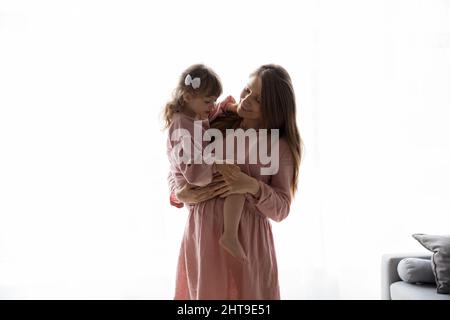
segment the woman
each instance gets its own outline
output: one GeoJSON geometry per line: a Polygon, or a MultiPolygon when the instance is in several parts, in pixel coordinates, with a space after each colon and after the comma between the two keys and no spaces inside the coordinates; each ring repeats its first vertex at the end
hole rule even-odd
{"type": "Polygon", "coordinates": [[[270,219],[279,222],[288,216],[292,197],[296,190],[302,151],[302,143],[296,123],[296,110],[295,97],[290,77],[286,70],[276,65],[263,65],[251,74],[249,84],[241,94],[241,99],[251,94],[237,109],[237,116],[227,115],[217,118],[211,126],[224,130],[228,128],[257,129],[279,129],[279,169],[274,175],[261,175],[261,163],[241,165],[241,171],[235,178],[216,176],[210,185],[203,187],[186,186],[180,190],[174,190],[173,180],[169,179],[171,190],[171,203],[179,208],[182,201],[189,206],[189,215],[180,250],[177,270],[175,299],[280,299],[277,264],[270,219]],[[244,264],[219,247],[219,239],[223,229],[223,198],[230,194],[244,194],[246,199],[241,218],[238,237],[247,255],[248,260],[244,264]]]}

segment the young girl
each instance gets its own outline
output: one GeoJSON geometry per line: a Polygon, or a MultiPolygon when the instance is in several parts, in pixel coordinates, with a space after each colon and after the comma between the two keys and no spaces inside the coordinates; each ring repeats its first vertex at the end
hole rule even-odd
{"type": "MultiPolygon", "coordinates": [[[[194,141],[194,131],[201,131],[202,138],[205,130],[209,129],[209,122],[225,111],[236,110],[236,104],[233,97],[229,96],[219,104],[214,103],[222,93],[222,86],[219,78],[214,71],[202,64],[198,64],[190,67],[182,73],[173,95],[173,99],[165,105],[164,114],[165,126],[168,130],[167,152],[171,166],[171,179],[173,179],[177,188],[181,188],[187,183],[199,186],[204,186],[212,182],[214,172],[219,172],[225,177],[231,178],[241,170],[236,166],[230,166],[218,160],[211,164],[207,164],[201,159],[195,159],[195,157],[202,154],[208,142],[201,143],[194,141]],[[190,135],[190,152],[189,161],[178,161],[187,154],[182,148],[188,144],[172,140],[172,135],[178,129],[186,130],[190,135]],[[198,128],[199,122],[195,120],[201,120],[201,128],[198,128]]],[[[238,228],[245,199],[243,195],[236,194],[225,197],[224,206],[224,229],[219,241],[221,246],[237,259],[246,260],[246,254],[238,239],[238,228]]]]}

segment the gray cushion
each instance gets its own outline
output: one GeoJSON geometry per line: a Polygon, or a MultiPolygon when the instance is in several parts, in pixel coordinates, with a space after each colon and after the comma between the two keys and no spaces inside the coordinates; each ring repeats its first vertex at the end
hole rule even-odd
{"type": "Polygon", "coordinates": [[[432,268],[434,273],[437,286],[437,293],[450,293],[450,235],[444,236],[432,235],[418,234],[414,234],[413,237],[427,249],[433,252],[432,259],[431,257],[432,264],[432,268]]]}
{"type": "Polygon", "coordinates": [[[405,258],[400,261],[397,267],[397,270],[400,278],[404,281],[410,283],[428,283],[435,284],[435,277],[432,268],[431,260],[427,259],[413,258],[405,258]]]}
{"type": "Polygon", "coordinates": [[[436,293],[436,286],[431,284],[415,284],[407,283],[403,281],[399,281],[391,284],[390,288],[390,292],[392,300],[450,300],[450,295],[436,293]]]}

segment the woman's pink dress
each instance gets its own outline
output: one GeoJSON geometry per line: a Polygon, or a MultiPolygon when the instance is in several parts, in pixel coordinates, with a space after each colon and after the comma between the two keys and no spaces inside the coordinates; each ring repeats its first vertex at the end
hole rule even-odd
{"type": "MultiPolygon", "coordinates": [[[[189,213],[180,249],[176,277],[176,286],[174,299],[192,300],[221,299],[247,299],[251,300],[262,299],[280,299],[277,263],[270,219],[278,222],[288,217],[291,200],[291,184],[293,173],[293,158],[286,141],[282,137],[279,141],[279,169],[276,174],[269,176],[260,174],[261,164],[247,164],[239,165],[242,171],[258,180],[260,185],[260,192],[255,198],[247,193],[238,233],[239,239],[248,257],[248,262],[243,263],[232,256],[218,244],[223,230],[223,207],[224,199],[218,197],[193,205],[186,205],[189,213]]],[[[177,200],[172,194],[181,173],[172,166],[172,171],[169,175],[169,183],[171,190],[171,204],[176,206],[177,200]]],[[[202,172],[200,184],[207,184],[211,179],[211,171],[198,165],[196,172],[202,172]]],[[[183,173],[189,173],[185,166],[183,173]]]]}

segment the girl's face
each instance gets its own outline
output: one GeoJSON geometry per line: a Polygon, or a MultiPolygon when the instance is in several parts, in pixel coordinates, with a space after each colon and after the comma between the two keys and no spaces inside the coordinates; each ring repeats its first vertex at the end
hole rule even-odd
{"type": "Polygon", "coordinates": [[[249,83],[246,86],[241,93],[240,97],[240,101],[238,105],[237,112],[239,116],[245,119],[254,120],[261,120],[261,80],[258,76],[253,76],[249,79],[249,83]]]}
{"type": "Polygon", "coordinates": [[[186,100],[186,105],[192,115],[197,117],[201,119],[207,119],[209,114],[213,108],[216,101],[218,97],[212,96],[204,97],[198,96],[194,96],[188,93],[184,95],[185,102],[186,100]]]}

